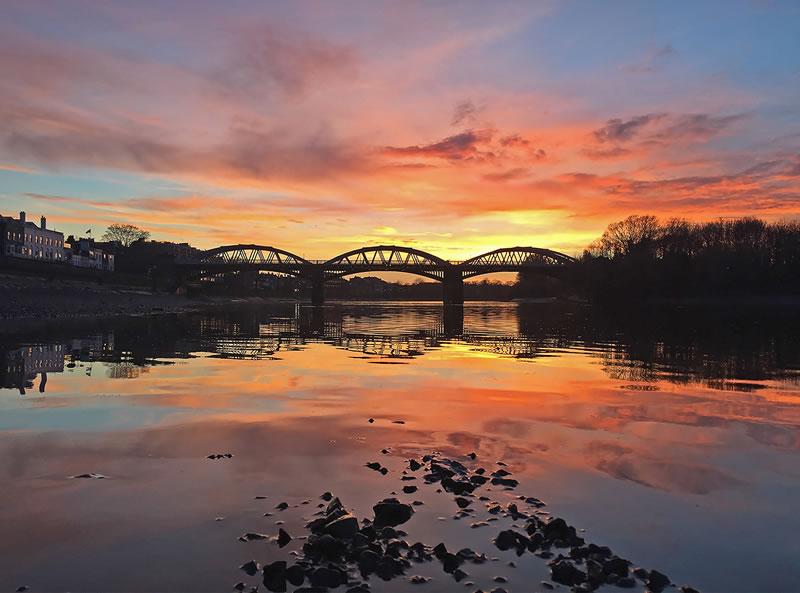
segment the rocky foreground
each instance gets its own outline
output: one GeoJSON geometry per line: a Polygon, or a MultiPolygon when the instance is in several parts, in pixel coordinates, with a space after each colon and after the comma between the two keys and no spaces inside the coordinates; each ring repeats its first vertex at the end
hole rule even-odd
{"type": "MultiPolygon", "coordinates": [[[[537,498],[519,495],[514,502],[504,505],[478,492],[486,486],[512,491],[519,485],[502,462],[491,472],[482,467],[469,468],[464,464],[477,465],[475,453],[466,456],[464,463],[435,454],[409,460],[401,478],[404,492],[408,494],[418,491],[417,482],[440,493],[453,495],[457,518],[473,518],[477,507],[483,505],[490,516],[486,521],[477,521],[469,525],[475,529],[492,525],[507,527],[496,531],[490,543],[501,551],[514,551],[521,561],[548,561],[551,580],[540,583],[539,588],[553,589],[562,584],[577,593],[593,591],[603,586],[627,589],[638,588],[657,593],[674,586],[666,575],[656,570],[633,567],[632,562],[615,554],[607,547],[586,542],[566,520],[541,511],[545,504],[537,498]]],[[[438,562],[446,575],[462,588],[475,585],[470,579],[469,567],[489,561],[486,554],[468,548],[452,551],[443,543],[408,542],[406,532],[398,527],[414,519],[414,506],[423,503],[406,504],[391,496],[378,502],[373,506],[373,517],[360,519],[349,512],[341,500],[326,491],[313,520],[305,525],[309,533],[302,547],[302,554],[291,563],[279,559],[262,567],[255,559],[239,567],[251,577],[257,577],[269,592],[285,592],[290,585],[296,593],[324,592],[342,587],[348,593],[368,593],[372,576],[387,581],[401,579],[410,585],[425,585],[430,579],[420,575],[408,575],[419,564],[438,562]]],[[[281,528],[275,542],[282,548],[292,542],[292,536],[281,528]]],[[[495,577],[496,586],[490,593],[505,593],[506,577],[495,577]]],[[[379,462],[369,462],[366,467],[386,475],[386,469],[379,462]]],[[[258,585],[239,582],[234,589],[257,591],[258,585]]],[[[240,540],[267,539],[263,534],[245,533],[240,540]]],[[[692,587],[681,586],[681,593],[697,593],[692,587]]]]}

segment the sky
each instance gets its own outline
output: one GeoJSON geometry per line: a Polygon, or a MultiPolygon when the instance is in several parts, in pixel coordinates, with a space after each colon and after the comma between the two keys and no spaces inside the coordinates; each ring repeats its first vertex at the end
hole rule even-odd
{"type": "Polygon", "coordinates": [[[212,1],[0,0],[0,214],[26,210],[30,221],[46,214],[49,225],[70,234],[101,233],[110,223],[130,223],[151,231],[153,239],[187,242],[202,248],[239,243],[270,245],[320,260],[366,244],[411,245],[449,259],[463,259],[501,246],[538,246],[576,255],[610,223],[635,213],[703,220],[746,215],[781,221],[800,217],[800,2],[771,0],[677,1],[310,2],[212,1]]]}

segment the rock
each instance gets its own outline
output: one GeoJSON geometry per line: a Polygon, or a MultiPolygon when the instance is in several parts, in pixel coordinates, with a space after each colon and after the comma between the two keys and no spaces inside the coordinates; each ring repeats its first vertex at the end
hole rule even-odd
{"type": "Polygon", "coordinates": [[[649,590],[653,593],[659,593],[670,584],[669,578],[665,575],[656,570],[651,570],[645,582],[649,590]]]}
{"type": "Polygon", "coordinates": [[[338,539],[351,539],[359,532],[359,524],[357,518],[350,514],[341,516],[327,524],[324,528],[325,532],[338,539]]]}
{"type": "Polygon", "coordinates": [[[423,576],[419,575],[414,575],[408,580],[413,584],[423,584],[428,583],[429,579],[423,576]]]}
{"type": "Polygon", "coordinates": [[[282,548],[292,541],[292,538],[284,529],[280,528],[278,533],[277,542],[280,548],[282,548]]]}
{"type": "Polygon", "coordinates": [[[295,564],[287,568],[286,573],[286,578],[292,585],[297,586],[302,585],[305,579],[305,572],[302,566],[295,564]]]}
{"type": "Polygon", "coordinates": [[[369,462],[364,465],[369,468],[376,471],[380,471],[381,467],[382,467],[380,463],[376,462],[369,462]]]}
{"type": "Polygon", "coordinates": [[[29,590],[29,586],[27,585],[21,585],[23,586],[19,586],[16,590],[17,593],[23,593],[29,590]]]}
{"type": "Polygon", "coordinates": [[[347,577],[337,570],[323,566],[319,566],[311,575],[311,584],[316,587],[327,587],[332,589],[347,582],[347,577]]]}
{"type": "Polygon", "coordinates": [[[261,495],[257,495],[253,497],[255,498],[253,499],[258,500],[262,500],[267,498],[267,496],[261,495]]]}
{"type": "Polygon", "coordinates": [[[413,508],[409,505],[400,502],[396,499],[391,498],[387,498],[373,506],[375,517],[374,522],[376,526],[396,526],[407,522],[411,517],[413,513],[413,508]]]}
{"type": "Polygon", "coordinates": [[[493,579],[494,582],[501,583],[507,583],[507,578],[502,576],[495,576],[493,579]]]}
{"type": "Polygon", "coordinates": [[[680,589],[681,593],[699,593],[697,590],[687,585],[684,585],[680,587],[680,589]]]}
{"type": "Polygon", "coordinates": [[[320,498],[325,501],[328,502],[332,500],[333,496],[330,492],[327,491],[321,495],[320,498]]]}
{"type": "Polygon", "coordinates": [[[621,577],[625,577],[628,576],[629,570],[629,562],[619,557],[613,556],[605,561],[603,565],[603,571],[606,575],[615,574],[621,577]]]}
{"type": "Polygon", "coordinates": [[[422,467],[422,463],[421,465],[416,459],[412,459],[408,460],[409,466],[410,471],[415,471],[422,467]]]}
{"type": "Polygon", "coordinates": [[[469,576],[468,574],[459,568],[452,572],[453,577],[456,582],[460,582],[461,581],[465,578],[469,576]]]}
{"type": "Polygon", "coordinates": [[[456,496],[455,501],[458,507],[462,509],[465,508],[470,505],[472,501],[466,498],[462,497],[457,497],[456,496]]]}
{"type": "Polygon", "coordinates": [[[499,533],[495,539],[494,542],[498,549],[505,551],[514,548],[518,550],[526,550],[528,543],[528,538],[523,535],[512,530],[504,530],[499,533]]]}
{"type": "MultiPolygon", "coordinates": [[[[242,592],[246,587],[245,583],[241,582],[237,582],[233,587],[233,589],[242,592]]],[[[21,589],[17,589],[18,593],[21,589]]]]}
{"type": "Polygon", "coordinates": [[[251,532],[248,532],[239,537],[240,542],[241,541],[247,542],[251,541],[262,540],[268,539],[268,536],[260,533],[251,532]]]}
{"type": "Polygon", "coordinates": [[[467,457],[468,457],[473,460],[474,460],[477,458],[477,454],[474,452],[472,452],[467,455],[467,457]]]}
{"type": "Polygon", "coordinates": [[[395,420],[391,422],[394,424],[401,424],[399,425],[405,424],[405,421],[401,420],[395,420]]]}
{"type": "Polygon", "coordinates": [[[282,511],[288,508],[288,503],[284,502],[280,502],[275,508],[282,511]]]}
{"type": "Polygon", "coordinates": [[[447,552],[442,555],[440,559],[443,565],[443,570],[447,573],[452,573],[463,563],[463,559],[457,555],[447,552]]]}
{"type": "Polygon", "coordinates": [[[586,573],[579,569],[570,561],[563,559],[553,563],[550,567],[552,580],[558,583],[570,586],[573,586],[585,582],[587,577],[586,573]]]}
{"type": "Polygon", "coordinates": [[[250,576],[254,576],[258,572],[260,568],[257,562],[252,560],[245,563],[239,567],[243,571],[250,576]]]}
{"type": "Polygon", "coordinates": [[[553,590],[554,588],[553,584],[550,583],[546,581],[542,581],[541,584],[544,588],[549,590],[553,590]]]}
{"type": "Polygon", "coordinates": [[[282,593],[286,591],[287,562],[283,561],[276,561],[263,567],[263,584],[269,592],[282,593]]]}
{"type": "Polygon", "coordinates": [[[404,486],[402,490],[403,490],[404,493],[409,494],[416,492],[419,489],[415,486],[412,486],[408,485],[410,486],[404,486]]]}
{"type": "Polygon", "coordinates": [[[623,577],[618,579],[615,583],[616,586],[622,588],[633,588],[636,586],[636,582],[634,578],[630,577],[623,577]]]}
{"type": "Polygon", "coordinates": [[[510,488],[515,488],[519,484],[517,480],[508,478],[502,478],[496,477],[491,480],[492,485],[499,485],[504,486],[510,488]]]}
{"type": "Polygon", "coordinates": [[[376,421],[372,418],[369,418],[368,421],[369,423],[373,423],[376,421]]]}

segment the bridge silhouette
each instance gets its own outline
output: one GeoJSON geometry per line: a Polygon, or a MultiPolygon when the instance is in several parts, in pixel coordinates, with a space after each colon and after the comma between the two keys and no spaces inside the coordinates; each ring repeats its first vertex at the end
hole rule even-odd
{"type": "Polygon", "coordinates": [[[325,282],[357,273],[389,271],[414,274],[442,282],[444,303],[460,305],[464,302],[464,280],[481,275],[500,272],[540,271],[549,274],[555,274],[568,268],[575,260],[568,255],[547,249],[532,247],[514,247],[497,249],[463,261],[449,261],[427,252],[405,246],[367,246],[344,253],[328,260],[308,260],[285,250],[254,244],[239,244],[219,247],[201,252],[196,257],[179,259],[175,264],[181,276],[204,277],[238,271],[266,271],[285,274],[301,278],[310,285],[312,304],[323,304],[325,299],[325,282]]]}

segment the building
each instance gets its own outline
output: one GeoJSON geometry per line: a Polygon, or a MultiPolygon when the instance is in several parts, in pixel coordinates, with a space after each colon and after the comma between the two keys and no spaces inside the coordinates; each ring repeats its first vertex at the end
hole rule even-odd
{"type": "Polygon", "coordinates": [[[46,218],[42,215],[39,226],[26,220],[26,213],[21,211],[17,220],[11,217],[0,216],[0,255],[4,256],[53,262],[64,262],[64,238],[63,233],[47,228],[46,218]]]}
{"type": "Polygon", "coordinates": [[[64,362],[65,348],[63,344],[38,344],[24,346],[8,351],[0,351],[0,388],[17,388],[22,396],[26,394],[25,390],[33,388],[33,382],[37,375],[40,375],[39,391],[44,393],[47,380],[47,373],[61,373],[64,369],[64,362]]]}
{"type": "Polygon", "coordinates": [[[67,262],[71,265],[80,268],[85,268],[111,272],[115,271],[115,255],[104,249],[91,238],[81,238],[76,240],[71,235],[65,245],[65,254],[67,262]]]}

